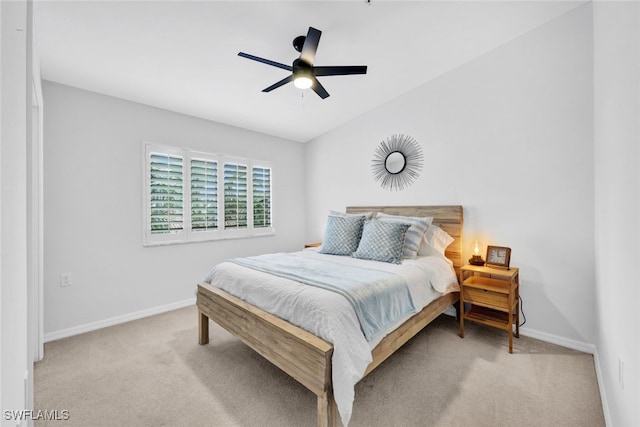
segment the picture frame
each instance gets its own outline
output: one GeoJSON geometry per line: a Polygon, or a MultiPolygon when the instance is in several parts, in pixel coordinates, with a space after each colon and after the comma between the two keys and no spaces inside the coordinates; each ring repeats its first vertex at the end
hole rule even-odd
{"type": "Polygon", "coordinates": [[[486,266],[491,267],[505,269],[509,269],[511,253],[511,248],[508,247],[487,245],[486,266]]]}

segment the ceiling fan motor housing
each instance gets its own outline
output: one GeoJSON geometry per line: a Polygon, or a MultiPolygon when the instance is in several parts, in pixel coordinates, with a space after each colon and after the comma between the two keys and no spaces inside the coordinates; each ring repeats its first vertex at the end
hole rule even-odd
{"type": "Polygon", "coordinates": [[[292,65],[294,78],[300,76],[306,76],[308,77],[313,76],[313,67],[309,64],[299,58],[294,60],[292,65]]]}

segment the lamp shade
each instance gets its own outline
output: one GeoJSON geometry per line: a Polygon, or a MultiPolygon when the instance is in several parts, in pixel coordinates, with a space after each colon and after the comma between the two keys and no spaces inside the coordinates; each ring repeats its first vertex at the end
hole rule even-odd
{"type": "Polygon", "coordinates": [[[482,249],[483,249],[482,245],[479,240],[474,240],[472,244],[472,254],[475,255],[482,255],[482,249]]]}
{"type": "Polygon", "coordinates": [[[473,240],[471,247],[472,256],[469,260],[470,265],[478,265],[480,266],[485,264],[485,262],[482,258],[483,246],[479,240],[473,240]]]}

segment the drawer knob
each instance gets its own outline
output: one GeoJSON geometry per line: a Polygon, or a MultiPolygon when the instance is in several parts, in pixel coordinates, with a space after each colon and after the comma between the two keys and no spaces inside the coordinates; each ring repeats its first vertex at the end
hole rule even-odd
{"type": "Polygon", "coordinates": [[[487,292],[489,291],[486,289],[482,289],[482,291],[486,293],[487,292]]]}

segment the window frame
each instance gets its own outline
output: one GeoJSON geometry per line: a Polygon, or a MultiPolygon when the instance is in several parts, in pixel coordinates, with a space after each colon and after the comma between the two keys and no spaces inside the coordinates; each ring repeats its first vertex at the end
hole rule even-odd
{"type": "Polygon", "coordinates": [[[142,147],[143,175],[142,179],[143,227],[143,246],[150,246],[244,238],[275,235],[274,218],[274,168],[272,162],[212,153],[143,141],[142,147]],[[183,226],[182,231],[174,233],[151,233],[151,182],[150,178],[151,168],[150,153],[159,153],[171,155],[177,155],[182,157],[183,185],[183,226]],[[197,159],[217,162],[217,229],[201,231],[192,231],[192,192],[191,159],[197,159]],[[245,165],[247,169],[247,227],[226,229],[225,224],[224,164],[238,164],[245,165]],[[253,201],[254,197],[253,178],[254,168],[270,169],[270,225],[266,227],[255,227],[254,222],[253,201]]]}

